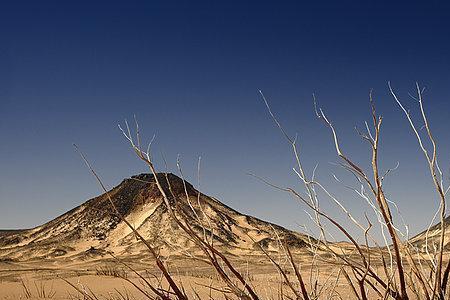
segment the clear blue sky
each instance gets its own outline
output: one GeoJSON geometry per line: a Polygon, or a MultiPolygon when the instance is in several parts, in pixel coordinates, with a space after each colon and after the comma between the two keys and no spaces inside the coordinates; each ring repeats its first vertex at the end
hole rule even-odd
{"type": "MultiPolygon", "coordinates": [[[[314,116],[311,94],[315,93],[342,137],[343,148],[358,162],[368,167],[368,148],[355,134],[353,127],[369,119],[368,92],[372,87],[380,113],[384,116],[382,162],[384,168],[393,167],[399,160],[400,166],[386,184],[387,192],[399,205],[412,233],[416,233],[426,226],[436,207],[436,199],[424,160],[402,115],[388,94],[387,81],[391,82],[413,112],[418,112],[408,93],[413,92],[415,80],[427,87],[425,98],[434,131],[440,142],[441,162],[448,179],[450,142],[448,138],[450,98],[450,7],[443,1],[398,2],[390,1],[252,1],[159,1],[3,1],[0,11],[0,228],[17,228],[30,227],[43,223],[101,192],[71,145],[76,142],[87,154],[108,185],[112,187],[128,176],[146,171],[145,167],[136,159],[118,130],[117,123],[136,114],[146,137],[156,134],[154,153],[160,167],[163,152],[173,171],[177,154],[181,154],[187,178],[195,182],[197,156],[202,155],[202,190],[241,211],[296,229],[298,224],[310,223],[301,206],[288,196],[261,184],[245,174],[250,171],[284,185],[296,185],[290,149],[271,122],[257,91],[263,90],[288,131],[293,134],[298,132],[305,166],[310,170],[319,162],[318,177],[341,197],[357,217],[368,207],[333,181],[331,172],[350,180],[329,162],[337,162],[329,132],[314,116]]],[[[337,214],[336,209],[325,198],[322,205],[337,214]]]]}

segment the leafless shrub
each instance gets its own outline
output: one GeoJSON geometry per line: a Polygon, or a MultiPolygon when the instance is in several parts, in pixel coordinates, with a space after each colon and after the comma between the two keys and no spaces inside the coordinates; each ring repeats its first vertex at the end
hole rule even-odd
{"type": "Polygon", "coordinates": [[[371,155],[371,175],[344,153],[341,146],[338,133],[331,121],[322,109],[318,107],[314,98],[316,116],[330,129],[334,146],[337,154],[341,161],[341,166],[356,178],[359,183],[359,188],[352,188],[361,199],[369,204],[377,217],[376,223],[380,225],[385,241],[384,247],[380,247],[370,232],[373,224],[366,215],[367,227],[356,220],[342,202],[313,177],[308,178],[302,164],[302,160],[297,147],[297,139],[289,136],[273,113],[265,97],[261,94],[270,115],[278,128],[291,146],[297,165],[293,170],[305,187],[307,198],[303,197],[301,193],[290,187],[280,187],[260,178],[266,183],[276,188],[290,193],[314,213],[313,219],[320,230],[320,243],[316,249],[323,248],[333,253],[334,259],[342,264],[341,270],[351,289],[356,299],[367,299],[367,290],[372,290],[380,298],[409,299],[411,294],[424,299],[445,299],[450,263],[443,272],[443,256],[444,250],[446,194],[449,188],[444,188],[442,171],[440,170],[438,161],[437,144],[433,135],[424,109],[422,97],[423,90],[417,85],[417,99],[426,132],[426,137],[432,145],[431,151],[424,146],[423,138],[420,134],[409,112],[403,105],[389,84],[389,89],[395,101],[405,114],[417,139],[420,148],[426,157],[434,184],[439,197],[440,233],[439,244],[431,255],[427,245],[426,252],[428,256],[427,261],[409,241],[395,225],[395,221],[391,211],[395,203],[387,199],[384,192],[383,181],[388,173],[393,170],[387,170],[382,176],[379,166],[379,142],[381,133],[382,117],[377,114],[371,91],[369,96],[371,111],[371,125],[366,121],[366,132],[357,131],[363,140],[367,141],[370,147],[371,155]],[[365,245],[358,244],[348,228],[320,209],[317,189],[325,194],[364,235],[365,245]],[[357,256],[347,254],[339,248],[331,247],[326,234],[327,228],[322,221],[327,221],[341,232],[354,246],[357,256]],[[379,273],[373,266],[372,261],[377,254],[383,265],[383,273],[379,273]],[[426,274],[422,263],[429,264],[430,272],[426,274]],[[373,250],[369,246],[369,240],[377,246],[373,250]],[[383,234],[386,228],[389,239],[383,234]],[[351,278],[356,282],[356,286],[351,278]]]}
{"type": "MultiPolygon", "coordinates": [[[[357,187],[348,186],[372,211],[376,218],[372,220],[365,214],[365,225],[354,217],[341,200],[316,179],[315,169],[309,172],[304,169],[303,158],[297,148],[297,138],[289,136],[273,112],[268,102],[261,92],[262,98],[272,119],[292,149],[296,165],[293,169],[302,186],[301,192],[293,188],[276,185],[263,178],[252,175],[270,186],[291,194],[309,211],[309,215],[321,232],[317,239],[310,239],[309,248],[311,260],[301,271],[290,250],[274,232],[279,244],[278,259],[260,246],[262,252],[279,273],[278,299],[344,299],[337,288],[341,281],[345,282],[354,298],[363,300],[371,298],[404,300],[412,298],[431,300],[437,299],[441,300],[448,299],[447,287],[450,270],[450,262],[444,264],[444,251],[446,195],[450,188],[444,188],[443,175],[438,162],[437,143],[431,131],[422,100],[423,91],[417,83],[417,100],[426,134],[422,136],[411,116],[389,84],[389,89],[396,103],[405,115],[417,139],[420,148],[425,156],[439,198],[440,236],[436,247],[428,247],[428,234],[431,224],[427,231],[425,253],[413,246],[408,239],[408,235],[395,226],[396,220],[392,211],[397,209],[395,203],[386,197],[383,182],[392,169],[382,172],[380,168],[379,145],[383,118],[378,114],[370,92],[369,98],[371,122],[365,122],[365,131],[357,131],[360,137],[369,144],[371,170],[365,170],[343,151],[337,131],[329,118],[322,108],[318,107],[314,97],[314,105],[317,118],[323,122],[330,131],[334,147],[342,168],[356,178],[357,187]],[[320,201],[330,200],[348,220],[344,225],[321,208],[320,201]],[[351,244],[350,248],[329,240],[330,225],[342,233],[351,244]],[[334,267],[334,271],[324,278],[319,276],[322,262],[334,267]],[[364,244],[359,243],[347,224],[358,227],[364,239],[364,244]],[[379,244],[372,234],[373,226],[380,226],[384,244],[379,244]],[[432,149],[427,149],[422,139],[428,139],[432,149]]],[[[157,172],[150,151],[152,141],[146,149],[142,149],[139,126],[137,121],[134,135],[126,121],[124,129],[118,126],[138,157],[149,167],[172,220],[203,253],[203,257],[195,257],[187,252],[187,255],[209,264],[223,283],[223,287],[207,286],[203,286],[222,295],[224,299],[235,298],[249,300],[262,299],[252,284],[251,277],[240,272],[213,243],[213,230],[209,216],[203,211],[199,195],[197,199],[200,212],[194,208],[187,190],[179,158],[176,164],[184,184],[185,196],[174,194],[169,177],[157,172]],[[189,214],[176,204],[186,200],[191,210],[189,214]],[[201,228],[200,234],[195,228],[201,228]]],[[[169,288],[163,288],[162,282],[154,275],[144,276],[123,261],[116,259],[140,279],[141,286],[127,277],[110,270],[106,271],[129,282],[148,299],[174,299],[187,300],[188,296],[182,283],[176,281],[154,248],[117,210],[105,186],[82,152],[79,153],[105,192],[114,211],[144,245],[154,260],[169,288]]],[[[66,281],[87,299],[96,299],[95,295],[66,281]]],[[[192,288],[193,299],[201,299],[197,291],[192,288]]],[[[128,299],[126,294],[119,294],[120,299],[128,299]]],[[[341,183],[340,178],[334,178],[341,183]]]]}
{"type": "Polygon", "coordinates": [[[96,275],[103,276],[115,277],[120,278],[127,278],[127,272],[123,269],[119,268],[116,266],[106,265],[108,266],[102,266],[96,269],[96,275]]]}
{"type": "Polygon", "coordinates": [[[34,287],[30,287],[30,284],[21,279],[20,281],[21,287],[22,285],[23,297],[26,299],[32,299],[30,298],[37,299],[53,299],[56,293],[53,288],[53,283],[51,286],[47,286],[43,281],[34,281],[33,286],[34,287]]]}

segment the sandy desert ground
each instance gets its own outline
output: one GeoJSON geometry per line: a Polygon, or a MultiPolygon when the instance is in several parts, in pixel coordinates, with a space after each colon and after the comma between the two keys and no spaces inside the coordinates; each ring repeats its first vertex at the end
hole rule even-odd
{"type": "MultiPolygon", "coordinates": [[[[119,273],[140,287],[145,288],[141,280],[131,271],[112,259],[103,259],[74,263],[67,265],[56,260],[42,261],[33,261],[25,263],[5,262],[0,263],[0,299],[88,299],[79,292],[76,287],[90,295],[94,295],[100,299],[146,299],[140,291],[125,279],[115,277],[113,273],[119,273]],[[75,287],[72,287],[68,282],[72,283],[75,287]]],[[[168,261],[169,268],[177,281],[182,283],[188,294],[194,298],[193,288],[201,299],[224,299],[223,293],[219,291],[224,289],[224,285],[210,267],[203,263],[189,259],[177,257],[168,261]]],[[[287,286],[280,286],[280,276],[272,264],[268,262],[266,257],[257,255],[232,259],[233,262],[246,277],[264,299],[279,299],[281,290],[290,295],[287,286]]],[[[345,280],[341,279],[336,283],[337,270],[333,266],[324,264],[318,273],[313,274],[312,279],[319,275],[321,284],[327,282],[326,286],[330,287],[336,284],[336,291],[344,298],[349,293],[345,280]]],[[[161,276],[153,263],[141,258],[126,258],[125,262],[147,277],[152,283],[156,283],[161,276]],[[154,274],[158,279],[153,278],[154,274]]],[[[307,268],[310,256],[297,256],[296,259],[307,268]]]]}

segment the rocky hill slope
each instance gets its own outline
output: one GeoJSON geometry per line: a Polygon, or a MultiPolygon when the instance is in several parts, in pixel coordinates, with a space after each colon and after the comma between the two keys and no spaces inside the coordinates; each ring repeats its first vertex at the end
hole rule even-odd
{"type": "MultiPolygon", "coordinates": [[[[426,251],[426,246],[428,243],[428,248],[431,253],[435,247],[438,248],[440,237],[441,230],[440,223],[436,223],[438,224],[432,226],[429,230],[424,231],[409,240],[415,246],[421,251],[426,251]]],[[[445,248],[448,252],[450,249],[450,216],[444,220],[445,224],[445,237],[444,242],[445,248]]]]}
{"type": "MultiPolygon", "coordinates": [[[[143,245],[135,237],[130,229],[113,213],[106,194],[104,194],[92,199],[47,223],[32,229],[7,231],[0,231],[0,260],[23,260],[39,258],[60,258],[80,257],[86,259],[104,256],[109,250],[117,255],[136,255],[145,252],[143,245]]],[[[307,245],[308,237],[250,216],[239,213],[215,199],[199,192],[189,183],[184,186],[183,181],[175,175],[161,173],[157,175],[167,194],[173,193],[172,205],[183,211],[193,220],[198,216],[206,228],[206,230],[192,222],[199,234],[212,234],[215,245],[229,252],[251,252],[259,249],[257,243],[270,250],[278,248],[277,235],[293,248],[301,248],[307,245]],[[185,187],[189,196],[189,201],[185,193],[185,187]],[[171,193],[167,182],[170,182],[171,193]]],[[[154,176],[149,174],[141,174],[125,180],[109,192],[115,205],[123,216],[153,245],[163,254],[181,253],[185,251],[195,251],[192,243],[186,235],[171,218],[156,185],[154,176]]]]}

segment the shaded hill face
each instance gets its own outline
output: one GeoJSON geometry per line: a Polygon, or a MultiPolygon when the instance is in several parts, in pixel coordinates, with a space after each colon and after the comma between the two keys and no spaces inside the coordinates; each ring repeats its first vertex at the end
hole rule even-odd
{"type": "MultiPolygon", "coordinates": [[[[0,231],[0,259],[10,259],[23,260],[35,258],[76,257],[90,258],[105,255],[108,250],[118,255],[134,255],[143,253],[145,249],[141,243],[137,241],[132,232],[113,211],[107,196],[104,194],[90,200],[59,217],[41,226],[28,230],[0,231]]],[[[201,236],[205,235],[214,240],[215,245],[231,252],[249,252],[260,249],[257,243],[270,250],[278,248],[277,235],[292,248],[301,248],[307,245],[307,237],[253,217],[241,214],[215,199],[200,193],[189,183],[184,184],[180,178],[172,174],[158,174],[158,178],[170,199],[172,207],[184,212],[189,221],[201,236]]],[[[163,254],[178,253],[188,250],[195,251],[194,245],[177,225],[170,216],[161,194],[156,185],[154,175],[142,174],[126,180],[108,192],[119,212],[155,247],[163,254]]]]}

